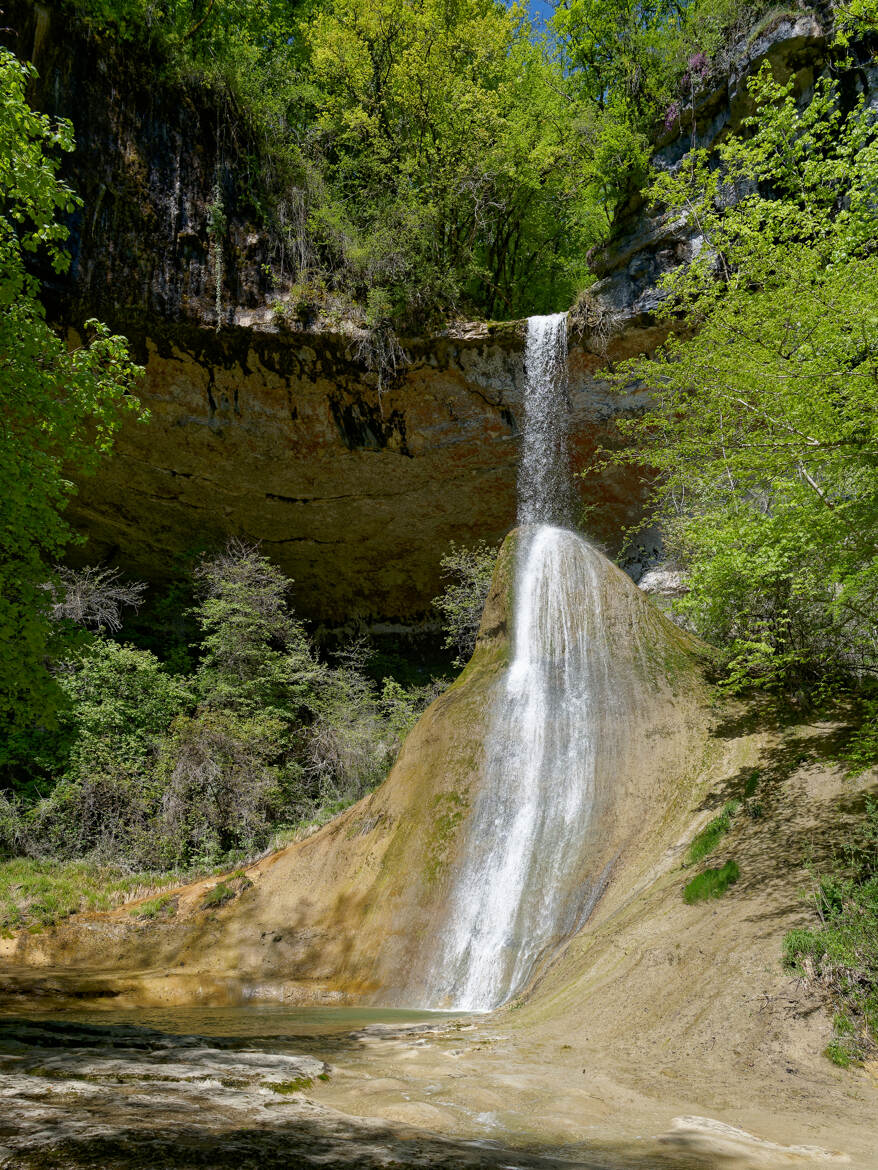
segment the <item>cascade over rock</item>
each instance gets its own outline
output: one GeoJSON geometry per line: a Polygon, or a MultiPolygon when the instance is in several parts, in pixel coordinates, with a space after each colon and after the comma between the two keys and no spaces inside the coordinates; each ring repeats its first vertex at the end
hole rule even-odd
{"type": "MultiPolygon", "coordinates": [[[[86,993],[111,992],[122,1002],[237,1002],[252,999],[421,1005],[431,1000],[432,954],[447,921],[463,850],[485,779],[485,746],[496,696],[512,654],[511,633],[518,531],[503,546],[486,603],[475,653],[461,677],[420,717],[385,784],[317,832],[246,869],[250,885],[224,906],[205,908],[204,895],[216,879],[179,889],[172,917],[140,925],[127,906],[105,915],[80,915],[48,932],[0,941],[0,958],[30,968],[22,978],[33,987],[36,966],[50,967],[53,986],[65,986],[59,968],[75,969],[71,985],[86,993]]],[[[630,695],[612,775],[582,843],[588,865],[577,868],[563,888],[572,910],[568,930],[580,926],[594,896],[579,897],[575,880],[596,874],[607,884],[644,854],[644,845],[685,801],[678,800],[698,769],[706,734],[698,644],[661,614],[622,571],[593,550],[590,588],[597,598],[613,687],[630,695]]],[[[564,928],[554,932],[531,965],[534,974],[563,939],[564,928]]]]}
{"type": "MultiPolygon", "coordinates": [[[[493,697],[482,771],[443,926],[429,957],[429,1003],[475,1010],[497,1007],[525,986],[541,959],[586,920],[607,879],[613,859],[601,858],[628,736],[642,708],[641,690],[649,673],[651,644],[637,603],[626,614],[623,636],[615,634],[604,611],[614,604],[606,595],[604,557],[577,533],[563,526],[573,515],[568,441],[567,315],[563,314],[528,319],[524,421],[518,478],[518,537],[516,542],[511,659],[493,697]]],[[[636,594],[623,587],[615,604],[623,608],[636,594]]]]}

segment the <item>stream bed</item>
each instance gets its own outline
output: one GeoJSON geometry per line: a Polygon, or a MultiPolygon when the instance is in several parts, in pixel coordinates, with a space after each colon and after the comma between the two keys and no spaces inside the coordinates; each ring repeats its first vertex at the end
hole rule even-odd
{"type": "MultiPolygon", "coordinates": [[[[489,1136],[449,1136],[425,1127],[348,1114],[326,1103],[336,1078],[357,1077],[369,1082],[369,1041],[393,1040],[414,1046],[434,1042],[464,1045],[477,1026],[466,1017],[442,1013],[342,1007],[304,1009],[270,1005],[223,1008],[114,1009],[102,1007],[36,1010],[17,1003],[0,1012],[0,1166],[7,1170],[92,1167],[102,1170],[191,1170],[267,1170],[304,1167],[501,1167],[531,1170],[559,1165],[598,1168],[704,1167],[705,1161],[657,1151],[548,1149],[493,1130],[489,1136]]],[[[440,1099],[444,1090],[440,1079],[433,1088],[440,1099]]]]}

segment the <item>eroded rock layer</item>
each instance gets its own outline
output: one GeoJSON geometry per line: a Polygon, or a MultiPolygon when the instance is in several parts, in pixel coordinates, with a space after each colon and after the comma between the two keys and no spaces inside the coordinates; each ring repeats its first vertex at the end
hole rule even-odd
{"type": "MultiPolygon", "coordinates": [[[[295,581],[295,605],[301,613],[325,623],[418,621],[440,588],[439,559],[451,541],[498,540],[513,526],[523,380],[522,337],[516,326],[406,343],[409,362],[401,377],[379,391],[376,376],[364,371],[351,336],[266,332],[252,325],[222,331],[191,330],[186,341],[144,339],[147,375],[143,398],[152,415],[147,425],[127,421],[114,454],[94,480],[83,482],[70,510],[75,523],[89,537],[82,558],[116,560],[132,572],[153,578],[174,576],[186,555],[213,546],[231,532],[256,540],[295,581]]],[[[618,411],[642,404],[636,395],[626,399],[600,379],[601,356],[576,348],[572,357],[571,399],[575,461],[582,468],[612,435],[618,411]]],[[[638,515],[643,490],[637,473],[616,471],[580,483],[593,537],[616,553],[624,526],[638,515]]],[[[615,353],[625,353],[626,337],[614,340],[615,353]]]]}

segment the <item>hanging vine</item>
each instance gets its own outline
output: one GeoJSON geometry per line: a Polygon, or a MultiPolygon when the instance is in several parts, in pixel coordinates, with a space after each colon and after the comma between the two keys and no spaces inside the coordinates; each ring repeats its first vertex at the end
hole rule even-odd
{"type": "Polygon", "coordinates": [[[217,177],[212,193],[211,203],[208,207],[208,235],[211,242],[214,282],[216,317],[216,332],[220,331],[222,324],[222,290],[224,275],[224,255],[223,244],[227,229],[227,220],[219,178],[217,177]]]}

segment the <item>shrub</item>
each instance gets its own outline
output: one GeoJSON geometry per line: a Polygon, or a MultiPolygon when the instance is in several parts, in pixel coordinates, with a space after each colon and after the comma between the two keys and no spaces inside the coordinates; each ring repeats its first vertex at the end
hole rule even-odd
{"type": "Polygon", "coordinates": [[[63,724],[70,737],[69,763],[65,773],[73,780],[82,780],[103,769],[113,772],[143,773],[149,770],[156,757],[160,741],[175,716],[192,705],[193,695],[182,680],[168,674],[153,653],[99,638],[93,641],[78,659],[62,664],[58,671],[59,683],[71,702],[63,724]]]}
{"type": "Polygon", "coordinates": [[[849,777],[856,777],[878,764],[878,699],[864,701],[862,708],[862,719],[860,725],[851,737],[841,754],[841,759],[847,766],[849,777]]]}
{"type": "Polygon", "coordinates": [[[200,596],[192,612],[202,636],[200,662],[188,677],[170,673],[152,653],[95,636],[75,656],[55,668],[68,704],[58,731],[44,737],[39,765],[52,784],[48,795],[27,801],[23,796],[0,796],[0,848],[6,856],[81,858],[139,868],[210,867],[266,849],[276,834],[306,819],[325,819],[382,781],[414,719],[436,692],[435,687],[406,689],[390,678],[380,686],[366,674],[366,647],[352,647],[334,667],[320,662],[287,601],[291,583],[255,547],[234,540],[219,556],[201,561],[196,573],[200,596]]]}
{"type": "Polygon", "coordinates": [[[233,713],[207,710],[177,720],[163,745],[158,771],[162,801],[156,810],[153,864],[161,865],[191,863],[213,866],[230,854],[246,854],[262,849],[298,790],[302,770],[291,760],[282,765],[290,733],[283,720],[267,716],[243,717],[233,713]]]}
{"type": "Polygon", "coordinates": [[[69,860],[88,856],[98,864],[110,864],[121,861],[134,868],[159,868],[161,863],[153,843],[153,825],[158,793],[149,785],[150,776],[105,765],[102,769],[75,780],[63,779],[48,797],[28,811],[26,823],[26,855],[40,858],[48,856],[69,860]]]}
{"type": "Polygon", "coordinates": [[[482,541],[469,549],[452,541],[449,552],[440,560],[443,576],[450,578],[442,593],[432,601],[442,615],[446,647],[457,649],[456,666],[463,666],[473,653],[483,610],[497,558],[497,548],[482,541]]]}
{"type": "Polygon", "coordinates": [[[878,1045],[878,801],[868,798],[863,819],[844,844],[830,872],[816,876],[810,898],[820,923],[811,929],[795,929],[786,935],[783,946],[783,964],[822,989],[836,1010],[835,1034],[826,1055],[844,1066],[869,1055],[878,1045]]]}
{"type": "Polygon", "coordinates": [[[0,821],[1,840],[7,854],[72,858],[91,854],[106,861],[124,858],[133,865],[151,865],[156,860],[149,844],[151,825],[160,801],[155,771],[164,734],[176,714],[192,706],[193,696],[182,681],[167,674],[153,654],[97,637],[75,658],[57,668],[58,682],[68,700],[58,734],[50,737],[59,779],[48,796],[31,805],[6,801],[0,821]]]}
{"type": "Polygon", "coordinates": [[[202,596],[193,612],[201,633],[202,658],[197,673],[198,692],[203,705],[246,711],[274,708],[293,713],[309,702],[313,685],[322,672],[314,657],[303,626],[292,614],[287,600],[292,583],[252,545],[234,538],[219,556],[203,560],[194,573],[202,596]]]}

